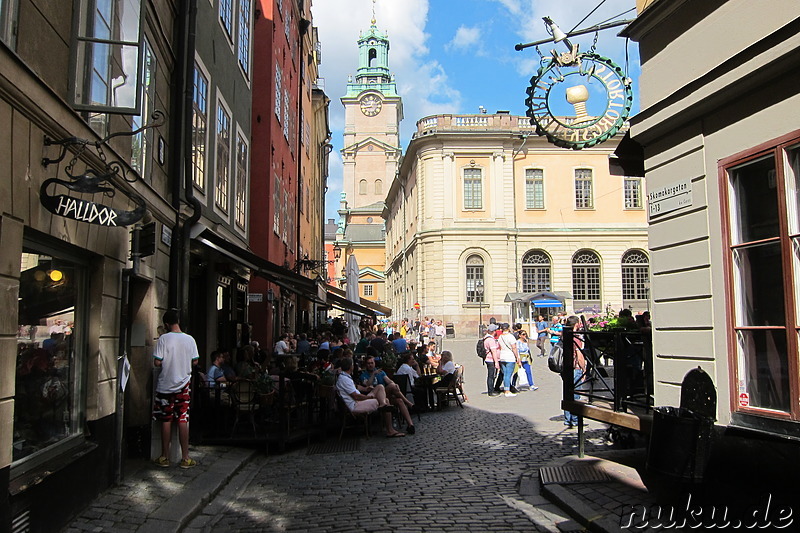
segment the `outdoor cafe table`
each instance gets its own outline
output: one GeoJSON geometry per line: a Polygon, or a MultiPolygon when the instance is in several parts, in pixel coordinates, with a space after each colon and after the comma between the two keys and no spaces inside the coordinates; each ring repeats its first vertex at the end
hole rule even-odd
{"type": "Polygon", "coordinates": [[[415,383],[422,388],[426,390],[427,398],[427,405],[429,409],[433,409],[435,405],[434,396],[435,396],[434,391],[438,383],[441,379],[440,375],[433,373],[435,374],[424,374],[415,379],[415,383]]]}

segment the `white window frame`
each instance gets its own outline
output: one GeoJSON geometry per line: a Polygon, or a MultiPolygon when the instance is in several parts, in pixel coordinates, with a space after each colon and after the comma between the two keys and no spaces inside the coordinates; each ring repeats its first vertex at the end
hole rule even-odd
{"type": "Polygon", "coordinates": [[[235,55],[236,27],[236,0],[219,0],[217,14],[217,18],[231,50],[235,55]],[[230,17],[229,23],[231,27],[226,27],[223,11],[225,5],[229,5],[230,11],[229,15],[230,17]]]}
{"type": "Polygon", "coordinates": [[[235,166],[234,187],[235,192],[234,209],[234,221],[236,226],[246,233],[249,212],[248,205],[248,195],[250,179],[250,148],[247,137],[241,128],[237,123],[236,132],[235,166]],[[244,148],[244,155],[242,156],[241,149],[242,145],[244,148]]]}
{"type": "MultiPolygon", "coordinates": [[[[594,188],[593,184],[594,172],[592,168],[588,167],[579,167],[574,169],[574,204],[576,210],[594,210],[594,188]],[[581,194],[579,198],[579,184],[584,184],[588,182],[588,198],[584,198],[581,194]],[[582,171],[589,171],[589,177],[579,176],[582,171]]],[[[583,190],[585,187],[581,187],[583,190]]]]}
{"type": "Polygon", "coordinates": [[[276,61],[275,68],[275,75],[274,98],[275,103],[274,108],[275,114],[279,123],[282,123],[282,99],[283,95],[282,80],[282,68],[276,61]]]}
{"type": "Polygon", "coordinates": [[[534,168],[529,168],[525,169],[525,208],[529,210],[541,210],[545,209],[544,169],[539,167],[534,168]],[[536,190],[537,183],[539,184],[541,196],[541,205],[537,205],[536,190]],[[538,171],[542,174],[539,176],[534,175],[534,171],[538,171]]]}
{"type": "Polygon", "coordinates": [[[363,295],[366,297],[373,297],[374,295],[374,285],[372,284],[364,284],[364,288],[363,295]]]}
{"type": "Polygon", "coordinates": [[[462,181],[463,207],[465,211],[480,211],[484,210],[484,201],[483,203],[484,188],[483,184],[484,180],[484,170],[480,167],[467,167],[462,170],[462,181]],[[476,182],[478,189],[478,193],[475,198],[471,198],[472,203],[468,204],[467,184],[469,180],[474,188],[476,182]],[[479,176],[474,176],[468,177],[467,174],[475,171],[480,172],[479,176]]]}
{"type": "MultiPolygon", "coordinates": [[[[205,80],[206,84],[205,107],[205,129],[203,139],[203,144],[202,179],[199,183],[197,179],[197,173],[196,152],[193,144],[192,149],[193,153],[192,180],[194,186],[202,196],[201,201],[204,201],[207,194],[208,180],[208,163],[209,159],[208,152],[208,148],[210,144],[209,121],[209,103],[211,100],[211,88],[212,90],[211,78],[208,70],[203,63],[200,57],[195,55],[195,73],[199,72],[205,80]]],[[[193,131],[194,129],[194,121],[195,102],[196,82],[193,78],[193,131]]],[[[194,135],[192,135],[192,142],[194,142],[194,135]]]]}
{"type": "Polygon", "coordinates": [[[0,0],[0,40],[6,44],[12,50],[16,50],[17,27],[18,15],[18,0],[0,0]]]}
{"type": "Polygon", "coordinates": [[[281,209],[282,201],[281,197],[282,189],[282,179],[276,172],[274,175],[273,206],[274,210],[273,217],[273,230],[275,234],[280,237],[281,233],[282,207],[281,209]]]}
{"type": "MultiPolygon", "coordinates": [[[[131,125],[132,130],[140,129],[148,123],[151,114],[155,109],[157,69],[159,63],[147,37],[143,37],[142,56],[144,65],[142,71],[142,84],[141,89],[142,111],[141,115],[132,116],[131,125]],[[148,67],[148,55],[151,60],[148,67]]],[[[131,166],[147,184],[152,182],[151,170],[153,161],[152,152],[154,144],[153,140],[155,133],[153,128],[141,131],[131,137],[131,166]]]]}
{"type": "Polygon", "coordinates": [[[233,150],[232,147],[234,125],[233,122],[233,115],[223,96],[218,89],[215,109],[214,134],[214,207],[217,212],[222,214],[227,218],[230,212],[230,189],[232,170],[231,172],[233,150]],[[227,156],[223,166],[221,166],[220,157],[220,136],[219,123],[221,110],[227,118],[227,131],[228,137],[227,156]],[[220,172],[224,170],[224,181],[220,180],[220,172]]]}
{"type": "Polygon", "coordinates": [[[639,177],[624,176],[623,181],[623,194],[624,208],[627,210],[640,210],[644,208],[642,199],[643,197],[642,191],[643,179],[639,177]]]}
{"type": "Polygon", "coordinates": [[[238,0],[238,23],[237,50],[236,50],[239,67],[245,79],[249,84],[252,60],[253,6],[253,0],[238,0]]]}

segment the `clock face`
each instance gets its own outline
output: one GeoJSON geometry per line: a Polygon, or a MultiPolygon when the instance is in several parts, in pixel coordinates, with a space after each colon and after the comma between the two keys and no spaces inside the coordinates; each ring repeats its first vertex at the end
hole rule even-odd
{"type": "Polygon", "coordinates": [[[367,116],[375,116],[380,112],[382,104],[380,99],[374,95],[368,95],[361,100],[361,111],[367,116]]]}

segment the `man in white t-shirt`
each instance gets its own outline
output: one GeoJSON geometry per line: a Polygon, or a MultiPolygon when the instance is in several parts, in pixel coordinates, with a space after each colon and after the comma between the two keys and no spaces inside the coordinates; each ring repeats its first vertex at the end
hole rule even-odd
{"type": "Polygon", "coordinates": [[[194,339],[181,331],[177,311],[169,310],[164,314],[163,319],[167,332],[159,338],[153,355],[155,367],[162,368],[156,383],[156,392],[154,400],[153,419],[161,421],[162,455],[154,462],[163,467],[168,467],[172,425],[173,421],[178,423],[178,433],[182,456],[180,464],[181,468],[190,468],[198,464],[188,456],[189,425],[189,407],[191,396],[191,381],[192,367],[198,363],[199,353],[194,339]]]}
{"type": "Polygon", "coordinates": [[[498,339],[500,347],[500,361],[503,372],[503,383],[506,397],[512,397],[517,395],[512,391],[511,382],[516,365],[521,365],[521,362],[517,347],[517,340],[510,331],[510,326],[507,322],[499,325],[503,332],[498,339]]]}
{"type": "Polygon", "coordinates": [[[284,355],[289,353],[288,336],[286,333],[280,334],[280,336],[278,341],[275,346],[275,353],[278,355],[284,355]]]}
{"type": "Polygon", "coordinates": [[[404,433],[396,431],[392,424],[392,407],[387,398],[383,385],[377,385],[373,387],[366,387],[356,386],[352,375],[353,369],[353,359],[345,358],[340,361],[340,372],[337,377],[336,384],[337,392],[349,410],[355,413],[371,413],[377,410],[382,411],[384,426],[388,437],[404,437],[404,433]]]}

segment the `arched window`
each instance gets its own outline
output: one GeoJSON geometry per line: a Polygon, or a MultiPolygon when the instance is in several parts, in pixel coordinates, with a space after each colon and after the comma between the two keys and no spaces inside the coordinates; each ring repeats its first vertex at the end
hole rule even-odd
{"type": "Polygon", "coordinates": [[[376,195],[381,195],[383,194],[382,187],[382,180],[378,179],[375,182],[374,186],[374,190],[376,195]]]}
{"type": "Polygon", "coordinates": [[[377,58],[377,53],[376,49],[372,48],[370,48],[368,52],[368,63],[370,68],[375,67],[377,58]]]}
{"type": "Polygon", "coordinates": [[[367,180],[363,179],[359,181],[359,195],[366,195],[367,193],[367,180]]]}
{"type": "Polygon", "coordinates": [[[572,263],[573,293],[575,308],[579,309],[586,306],[600,308],[601,298],[600,258],[594,251],[588,250],[580,250],[573,256],[572,263]]]}
{"type": "Polygon", "coordinates": [[[622,256],[622,283],[623,303],[624,307],[642,307],[642,303],[647,301],[649,294],[649,260],[646,254],[640,250],[629,250],[622,256]]]}
{"type": "Polygon", "coordinates": [[[540,250],[531,250],[522,258],[522,291],[526,293],[533,293],[551,290],[550,275],[550,259],[544,251],[540,250]]]}
{"type": "Polygon", "coordinates": [[[482,258],[478,255],[471,255],[466,262],[466,302],[483,302],[485,289],[484,280],[484,263],[482,258]]]}

